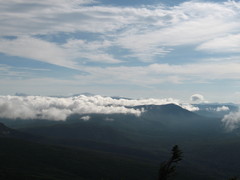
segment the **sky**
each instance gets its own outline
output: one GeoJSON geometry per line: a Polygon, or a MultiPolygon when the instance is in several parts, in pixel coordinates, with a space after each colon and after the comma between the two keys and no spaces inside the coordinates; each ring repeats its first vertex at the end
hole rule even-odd
{"type": "Polygon", "coordinates": [[[52,96],[62,95],[66,96],[86,92],[107,96],[119,96],[133,98],[174,98],[189,102],[194,94],[203,99],[212,102],[227,102],[240,103],[240,1],[215,1],[201,0],[195,1],[174,0],[170,1],[164,0],[127,0],[40,0],[0,0],[0,95],[13,95],[17,93],[23,93],[31,95],[52,96]]]}

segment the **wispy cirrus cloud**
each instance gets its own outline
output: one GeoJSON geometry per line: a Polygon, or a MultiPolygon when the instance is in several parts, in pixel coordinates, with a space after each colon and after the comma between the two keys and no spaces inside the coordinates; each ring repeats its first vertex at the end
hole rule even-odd
{"type": "Polygon", "coordinates": [[[231,52],[232,53],[239,53],[240,51],[240,34],[233,34],[231,35],[227,35],[223,37],[216,38],[212,40],[206,41],[208,42],[203,43],[197,47],[197,50],[209,51],[221,53],[231,52]]]}
{"type": "Polygon", "coordinates": [[[68,68],[76,69],[80,69],[79,64],[83,64],[85,62],[94,62],[111,64],[120,63],[121,61],[115,58],[110,54],[106,53],[104,50],[109,47],[108,43],[104,41],[100,42],[100,41],[87,42],[82,40],[70,40],[66,43],[61,45],[53,42],[49,42],[38,38],[28,37],[23,37],[12,39],[6,39],[4,38],[0,39],[0,52],[8,55],[22,57],[40,61],[47,63],[56,65],[68,68]]]}
{"type": "Polygon", "coordinates": [[[81,0],[73,1],[59,0],[61,1],[49,0],[51,1],[44,0],[40,2],[34,0],[28,1],[21,1],[11,0],[6,2],[1,2],[1,18],[3,27],[0,31],[2,35],[8,36],[15,35],[15,36],[24,35],[49,34],[61,32],[76,32],[76,31],[100,33],[107,32],[117,29],[122,26],[126,23],[131,23],[124,19],[121,22],[121,17],[124,13],[123,8],[113,7],[107,7],[98,5],[94,6],[97,1],[87,0],[81,0]]]}
{"type": "MultiPolygon", "coordinates": [[[[70,78],[60,79],[57,77],[48,78],[44,77],[39,78],[31,74],[31,70],[27,73],[20,71],[19,73],[10,67],[2,67],[3,70],[1,82],[2,87],[1,89],[3,94],[13,94],[16,92],[22,92],[47,95],[52,94],[59,94],[57,95],[72,93],[84,92],[89,92],[89,88],[91,88],[90,92],[103,94],[110,93],[111,86],[119,86],[124,87],[125,91],[127,91],[135,97],[136,91],[133,87],[137,86],[138,90],[145,87],[149,91],[161,84],[168,83],[175,85],[181,85],[190,83],[201,84],[205,86],[217,80],[234,80],[238,81],[240,76],[240,64],[234,60],[230,63],[223,61],[216,61],[200,63],[180,65],[160,64],[152,64],[148,66],[134,66],[130,67],[126,66],[108,67],[92,67],[82,66],[81,70],[86,73],[77,74],[70,78]],[[18,79],[22,76],[26,77],[23,79],[18,79]]],[[[116,94],[128,96],[120,88],[119,91],[111,93],[113,95],[117,95],[116,94]]],[[[141,95],[137,97],[143,97],[141,95]]]]}
{"type": "Polygon", "coordinates": [[[62,48],[60,48],[57,44],[49,42],[39,39],[28,37],[22,37],[15,39],[11,40],[7,39],[0,39],[0,52],[4,53],[5,54],[13,56],[17,56],[32,59],[37,60],[51,64],[54,64],[59,66],[63,66],[69,68],[73,68],[77,65],[73,62],[67,60],[67,53],[64,52],[62,48]]]}
{"type": "MultiPolygon", "coordinates": [[[[222,3],[194,2],[190,1],[168,9],[160,6],[155,9],[151,12],[158,12],[154,21],[146,25],[148,28],[137,30],[135,26],[131,27],[118,38],[117,41],[120,45],[131,50],[135,55],[140,54],[139,58],[146,58],[140,53],[147,52],[150,58],[159,53],[165,54],[169,52],[163,50],[164,47],[167,51],[171,47],[185,45],[202,46],[206,47],[205,51],[212,51],[212,49],[203,44],[229,34],[239,32],[240,23],[236,20],[240,17],[239,8],[239,3],[232,1],[222,3]]],[[[232,39],[225,39],[227,43],[231,43],[232,39]]],[[[152,15],[153,20],[154,15],[152,15]]],[[[199,50],[200,48],[195,49],[199,50]]]]}
{"type": "Polygon", "coordinates": [[[71,39],[67,41],[68,42],[64,44],[61,46],[69,52],[68,54],[71,58],[76,60],[79,59],[83,59],[82,61],[84,62],[84,60],[86,61],[102,63],[116,64],[121,62],[122,61],[118,59],[113,57],[114,56],[106,52],[108,49],[113,44],[109,41],[105,40],[94,41],[78,40],[71,39]]]}
{"type": "MultiPolygon", "coordinates": [[[[156,6],[128,7],[104,6],[95,2],[90,0],[66,1],[62,0],[57,2],[55,0],[38,2],[36,1],[17,1],[11,0],[6,2],[1,2],[0,10],[1,27],[0,34],[3,36],[28,36],[42,34],[53,34],[61,32],[66,33],[87,32],[96,33],[97,36],[109,42],[109,47],[118,46],[129,50],[129,57],[136,57],[141,61],[148,62],[154,61],[154,57],[163,56],[171,52],[173,47],[184,45],[192,45],[197,46],[196,50],[214,51],[213,45],[220,41],[224,41],[227,44],[234,44],[234,48],[224,48],[230,52],[238,49],[239,45],[236,40],[232,43],[237,35],[227,36],[228,34],[239,33],[240,25],[238,20],[240,16],[239,9],[239,2],[231,1],[218,3],[208,2],[195,2],[191,1],[183,3],[177,6],[169,7],[161,5],[156,6]]],[[[106,62],[116,63],[121,61],[115,58],[113,54],[105,49],[100,52],[99,58],[96,56],[82,55],[91,61],[99,61],[104,58],[106,62]]],[[[72,45],[72,49],[76,48],[77,41],[87,47],[92,43],[97,43],[101,44],[102,40],[93,42],[84,42],[81,40],[72,40],[68,40],[64,46],[72,45]]],[[[55,51],[57,44],[53,42],[48,47],[55,51]]],[[[84,48],[79,48],[76,53],[80,59],[79,54],[84,53],[84,48]]],[[[19,43],[19,40],[11,41],[13,46],[19,43]]],[[[39,59],[39,55],[31,58],[39,59]]],[[[37,40],[30,37],[33,42],[37,40]]],[[[92,49],[92,54],[97,49],[92,49]]]]}
{"type": "Polygon", "coordinates": [[[99,67],[86,67],[85,71],[89,72],[88,74],[75,76],[78,79],[82,79],[87,82],[101,83],[106,84],[113,84],[115,83],[120,84],[124,84],[149,85],[153,85],[160,84],[166,82],[170,82],[174,84],[179,84],[189,82],[201,83],[205,83],[210,82],[214,80],[229,79],[234,79],[238,80],[240,76],[240,64],[237,62],[208,62],[206,63],[200,63],[180,65],[160,64],[152,64],[148,66],[142,66],[128,67],[124,66],[116,67],[105,67],[107,68],[99,67]],[[111,76],[111,79],[107,78],[111,76]]]}

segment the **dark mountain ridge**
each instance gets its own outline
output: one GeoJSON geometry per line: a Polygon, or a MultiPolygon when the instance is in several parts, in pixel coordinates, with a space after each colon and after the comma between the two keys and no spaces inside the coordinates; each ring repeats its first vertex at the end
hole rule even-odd
{"type": "Polygon", "coordinates": [[[186,117],[191,116],[199,116],[194,113],[185,109],[184,109],[179,106],[175,104],[169,103],[171,104],[161,105],[146,105],[134,106],[135,109],[141,109],[143,108],[146,112],[153,113],[164,114],[168,114],[181,115],[186,117]]]}
{"type": "Polygon", "coordinates": [[[132,114],[75,114],[71,116],[64,122],[56,123],[55,121],[53,124],[49,123],[43,124],[33,127],[32,126],[19,129],[22,130],[21,131],[39,136],[61,139],[69,139],[73,140],[78,144],[83,140],[110,144],[115,146],[139,147],[149,148],[145,144],[151,144],[151,148],[155,148],[158,149],[162,145],[173,144],[179,142],[183,143],[183,142],[187,143],[201,139],[207,136],[211,137],[214,136],[218,136],[223,133],[220,119],[214,119],[203,117],[182,108],[174,104],[170,104],[166,105],[158,105],[136,106],[133,108],[140,109],[144,108],[145,110],[139,117],[132,114]],[[85,116],[89,116],[91,120],[85,121],[81,119],[85,116]]]}
{"type": "MultiPolygon", "coordinates": [[[[22,122],[21,127],[24,127],[13,131],[20,133],[32,134],[35,136],[43,136],[47,140],[45,144],[50,144],[72,149],[77,150],[85,150],[84,153],[91,152],[95,153],[100,152],[105,154],[105,158],[114,159],[114,156],[120,156],[125,158],[125,160],[138,159],[137,164],[147,161],[151,164],[152,168],[156,168],[156,162],[160,162],[167,158],[170,147],[177,143],[184,153],[184,159],[178,173],[178,179],[190,179],[221,180],[226,179],[231,176],[238,175],[239,172],[237,168],[239,164],[240,160],[236,153],[240,150],[240,140],[233,135],[226,135],[222,127],[221,119],[204,117],[192,112],[186,110],[174,104],[167,105],[157,105],[135,106],[134,109],[146,109],[139,117],[132,114],[76,114],[69,116],[66,121],[53,121],[41,120],[41,123],[35,123],[40,120],[17,120],[22,122]],[[85,121],[81,119],[85,116],[90,116],[90,120],[85,121]]],[[[84,159],[84,154],[79,160],[84,162],[87,167],[85,171],[93,173],[88,161],[89,155],[84,159]]],[[[106,166],[104,159],[98,158],[94,163],[101,164],[108,168],[112,165],[106,166]]],[[[3,125],[1,125],[3,134],[10,129],[3,125]]],[[[108,163],[118,164],[119,158],[116,162],[110,161],[108,163]]],[[[131,171],[130,173],[137,173],[137,171],[131,171]]],[[[114,179],[115,175],[108,179],[114,179]]],[[[127,162],[123,165],[128,167],[127,162]]],[[[92,179],[99,179],[96,176],[92,179]]],[[[142,176],[137,178],[144,179],[142,176]]],[[[66,156],[62,153],[61,156],[66,156]]],[[[91,179],[87,176],[86,179],[91,179]]],[[[77,176],[82,177],[78,174],[77,176]]]]}
{"type": "Polygon", "coordinates": [[[20,132],[16,130],[10,128],[6,126],[2,123],[0,123],[0,137],[14,138],[23,139],[30,139],[28,140],[36,138],[36,136],[33,136],[29,134],[22,132],[20,132]]]}
{"type": "Polygon", "coordinates": [[[10,133],[11,129],[7,127],[2,123],[0,123],[0,136],[6,136],[10,134],[11,132],[10,133]]]}

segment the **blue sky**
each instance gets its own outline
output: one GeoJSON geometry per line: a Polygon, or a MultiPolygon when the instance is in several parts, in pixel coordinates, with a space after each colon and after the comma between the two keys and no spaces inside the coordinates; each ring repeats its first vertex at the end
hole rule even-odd
{"type": "Polygon", "coordinates": [[[190,1],[176,0],[172,1],[142,0],[123,1],[115,0],[35,0],[9,0],[0,2],[0,80],[1,86],[0,95],[12,95],[16,93],[24,93],[32,95],[69,95],[83,92],[111,96],[122,96],[136,98],[177,98],[187,101],[192,94],[202,94],[206,100],[213,102],[240,102],[240,1],[190,1]]]}

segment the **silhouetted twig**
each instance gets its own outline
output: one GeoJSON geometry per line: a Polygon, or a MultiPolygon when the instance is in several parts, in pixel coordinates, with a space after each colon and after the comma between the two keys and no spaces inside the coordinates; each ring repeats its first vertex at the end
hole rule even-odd
{"type": "Polygon", "coordinates": [[[172,149],[172,155],[169,160],[162,163],[161,164],[160,166],[158,180],[167,180],[167,178],[174,174],[176,170],[176,164],[180,161],[182,160],[182,152],[179,148],[178,145],[175,145],[172,149]]]}

